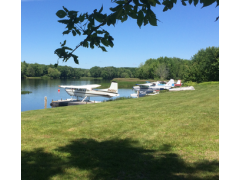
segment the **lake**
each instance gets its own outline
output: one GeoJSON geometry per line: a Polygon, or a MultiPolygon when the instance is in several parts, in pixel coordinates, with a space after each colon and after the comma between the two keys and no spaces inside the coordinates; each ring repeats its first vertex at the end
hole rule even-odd
{"type": "MultiPolygon", "coordinates": [[[[40,109],[44,109],[44,101],[45,95],[47,98],[47,108],[51,108],[50,104],[52,100],[69,99],[71,98],[71,96],[67,94],[65,90],[63,88],[59,88],[58,85],[79,85],[94,84],[109,83],[109,88],[111,84],[109,80],[89,79],[83,79],[85,80],[77,79],[78,80],[72,79],[22,79],[21,82],[21,87],[22,91],[30,91],[33,93],[25,94],[21,94],[21,111],[35,110],[40,109]],[[60,92],[58,92],[58,89],[60,89],[60,92]]],[[[131,94],[136,92],[130,88],[128,89],[118,89],[119,97],[130,97],[130,93],[131,94]]],[[[110,98],[102,97],[90,97],[90,100],[100,101],[104,101],[109,99],[110,98]]],[[[111,98],[115,100],[116,97],[111,98]]],[[[73,97],[74,99],[77,97],[73,97]]]]}

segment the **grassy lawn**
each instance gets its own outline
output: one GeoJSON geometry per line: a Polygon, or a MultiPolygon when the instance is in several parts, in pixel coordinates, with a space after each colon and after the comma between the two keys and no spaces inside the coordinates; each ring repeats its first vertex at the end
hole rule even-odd
{"type": "Polygon", "coordinates": [[[22,179],[90,179],[94,180],[117,179],[135,179],[158,180],[163,179],[170,180],[186,179],[188,180],[219,179],[219,83],[202,83],[194,86],[195,91],[190,91],[168,92],[136,99],[126,99],[95,104],[61,107],[21,112],[21,157],[22,179]]]}

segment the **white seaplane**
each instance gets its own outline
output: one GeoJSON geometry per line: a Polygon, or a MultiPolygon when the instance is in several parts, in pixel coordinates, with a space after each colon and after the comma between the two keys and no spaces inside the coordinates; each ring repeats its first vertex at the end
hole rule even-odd
{"type": "Polygon", "coordinates": [[[165,84],[162,84],[160,81],[154,82],[151,83],[151,82],[143,84],[135,84],[138,86],[133,86],[133,89],[137,91],[139,90],[142,91],[157,91],[166,89],[168,90],[172,88],[173,86],[174,88],[174,81],[173,79],[169,79],[171,80],[165,84]]]}
{"type": "Polygon", "coordinates": [[[118,83],[117,83],[113,81],[108,89],[97,89],[95,88],[102,86],[97,84],[82,85],[78,86],[68,85],[59,85],[59,87],[64,88],[67,93],[71,96],[76,96],[78,101],[78,97],[82,97],[83,98],[82,103],[86,98],[90,99],[90,97],[95,97],[100,96],[109,98],[114,97],[115,97],[119,96],[118,91],[118,83]]]}

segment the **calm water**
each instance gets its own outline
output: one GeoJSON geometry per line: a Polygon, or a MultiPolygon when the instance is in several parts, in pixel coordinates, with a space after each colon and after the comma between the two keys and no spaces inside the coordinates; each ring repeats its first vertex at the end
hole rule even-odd
{"type": "MultiPolygon", "coordinates": [[[[78,85],[95,84],[99,84],[105,82],[109,83],[109,87],[110,85],[110,81],[104,80],[99,80],[95,79],[91,80],[76,80],[62,79],[52,80],[46,79],[48,80],[38,79],[22,79],[21,82],[21,89],[23,90],[30,91],[33,93],[27,94],[22,94],[21,97],[21,111],[35,110],[40,109],[44,109],[44,97],[47,96],[47,108],[51,108],[50,104],[52,100],[68,99],[72,97],[67,94],[63,88],[59,88],[58,85],[78,85]],[[60,92],[58,92],[58,89],[60,89],[60,92]]],[[[131,89],[119,89],[118,92],[120,96],[118,97],[130,97],[130,94],[134,93],[135,91],[131,89]]],[[[90,100],[102,101],[107,100],[110,98],[100,97],[90,97],[90,100]]]]}

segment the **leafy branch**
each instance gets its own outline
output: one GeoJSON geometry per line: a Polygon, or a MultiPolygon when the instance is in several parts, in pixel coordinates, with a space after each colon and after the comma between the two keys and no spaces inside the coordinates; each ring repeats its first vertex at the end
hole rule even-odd
{"type": "MultiPolygon", "coordinates": [[[[61,20],[58,20],[58,22],[66,25],[67,30],[63,31],[63,35],[71,33],[73,36],[80,35],[78,36],[84,35],[87,37],[82,41],[73,49],[66,46],[66,39],[63,44],[61,43],[61,47],[55,50],[54,53],[65,62],[72,57],[75,63],[79,65],[78,56],[73,53],[81,46],[94,49],[95,46],[102,49],[102,51],[107,52],[106,47],[112,47],[114,46],[113,42],[114,38],[105,30],[99,28],[105,25],[111,25],[115,26],[117,20],[120,20],[122,22],[126,21],[129,17],[137,20],[137,24],[140,29],[142,25],[147,25],[148,23],[153,26],[157,26],[157,21],[161,21],[156,18],[155,13],[150,8],[161,4],[159,0],[110,0],[118,5],[109,9],[113,12],[108,15],[102,13],[103,9],[103,4],[98,12],[96,8],[91,14],[86,13],[78,15],[78,11],[69,11],[67,8],[63,6],[63,10],[59,10],[56,14],[61,20]]],[[[186,6],[186,1],[191,5],[193,1],[195,6],[200,2],[205,7],[217,2],[217,6],[219,6],[219,0],[181,0],[182,5],[186,6]]],[[[173,8],[173,5],[176,4],[177,0],[162,0],[162,5],[164,5],[163,12],[173,8]]],[[[216,20],[218,20],[218,16],[216,20]]]]}

